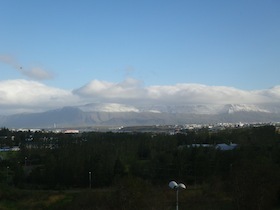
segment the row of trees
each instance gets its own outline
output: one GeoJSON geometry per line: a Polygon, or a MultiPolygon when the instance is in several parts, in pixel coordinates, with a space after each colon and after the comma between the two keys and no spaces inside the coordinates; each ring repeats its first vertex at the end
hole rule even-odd
{"type": "Polygon", "coordinates": [[[84,188],[91,186],[95,188],[116,186],[119,182],[127,177],[135,177],[156,186],[166,185],[171,180],[179,180],[188,185],[195,186],[205,186],[206,193],[220,192],[231,198],[237,209],[266,209],[278,204],[280,191],[278,178],[280,174],[280,138],[273,125],[254,128],[229,129],[216,132],[211,132],[205,129],[183,133],[175,135],[144,133],[107,133],[89,132],[76,135],[59,134],[38,132],[34,133],[26,132],[13,132],[3,128],[0,132],[1,136],[8,136],[0,140],[8,144],[21,144],[21,150],[0,161],[1,172],[1,180],[17,187],[23,188],[66,189],[75,187],[84,188]],[[191,147],[192,143],[206,143],[211,144],[235,142],[240,146],[236,150],[224,151],[218,150],[213,147],[191,147]],[[54,147],[41,147],[50,143],[54,147]],[[14,136],[13,142],[9,142],[10,136],[14,136]],[[32,141],[28,140],[32,136],[32,141]]]}

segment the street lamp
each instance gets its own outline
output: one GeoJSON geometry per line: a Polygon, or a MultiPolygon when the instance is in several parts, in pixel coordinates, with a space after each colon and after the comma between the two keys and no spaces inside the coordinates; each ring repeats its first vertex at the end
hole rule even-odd
{"type": "Polygon", "coordinates": [[[9,183],[9,166],[7,166],[6,176],[7,180],[7,183],[9,183]]]}
{"type": "Polygon", "coordinates": [[[178,207],[178,193],[180,189],[186,189],[186,186],[182,183],[177,184],[175,181],[171,181],[170,183],[169,181],[169,187],[175,190],[176,190],[176,210],[180,209],[178,207]]]}
{"type": "Polygon", "coordinates": [[[89,171],[89,186],[90,190],[92,186],[92,173],[93,172],[89,171]]]}

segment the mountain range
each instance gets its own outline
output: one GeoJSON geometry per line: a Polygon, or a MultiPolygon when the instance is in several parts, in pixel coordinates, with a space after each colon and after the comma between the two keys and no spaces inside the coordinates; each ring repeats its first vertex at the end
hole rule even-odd
{"type": "Polygon", "coordinates": [[[168,106],[162,105],[138,106],[131,106],[119,104],[107,104],[93,103],[80,106],[65,107],[38,113],[26,113],[4,116],[0,116],[0,127],[17,128],[68,128],[94,126],[125,126],[148,125],[164,125],[187,124],[194,123],[198,124],[221,123],[237,123],[239,122],[248,123],[263,122],[261,123],[272,122],[280,122],[280,104],[261,104],[257,105],[239,104],[233,104],[219,105],[215,104],[185,105],[178,106],[172,105],[168,106]]]}

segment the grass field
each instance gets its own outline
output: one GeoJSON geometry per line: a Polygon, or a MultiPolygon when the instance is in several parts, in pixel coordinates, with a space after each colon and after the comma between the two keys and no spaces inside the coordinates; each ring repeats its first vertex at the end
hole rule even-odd
{"type": "MultiPolygon", "coordinates": [[[[0,195],[0,210],[17,210],[21,209],[30,210],[61,210],[65,209],[70,210],[80,209],[87,210],[93,209],[104,210],[144,209],[157,209],[166,210],[175,209],[175,192],[167,187],[148,190],[148,192],[144,193],[140,191],[136,192],[132,192],[131,189],[91,189],[75,189],[59,191],[39,190],[21,190],[5,186],[1,186],[0,195]]],[[[180,209],[197,210],[210,209],[214,210],[233,209],[232,201],[228,198],[213,194],[206,194],[199,188],[191,188],[179,193],[179,203],[180,209]]]]}

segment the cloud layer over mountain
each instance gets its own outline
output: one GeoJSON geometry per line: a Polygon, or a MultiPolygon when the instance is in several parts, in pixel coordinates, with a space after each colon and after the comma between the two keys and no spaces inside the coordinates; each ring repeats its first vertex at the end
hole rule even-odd
{"type": "Polygon", "coordinates": [[[139,81],[133,78],[129,78],[121,82],[115,83],[106,81],[94,80],[83,86],[71,91],[48,86],[40,82],[27,80],[12,80],[0,81],[0,114],[4,115],[23,112],[33,112],[42,111],[65,106],[75,106],[90,103],[114,103],[115,108],[121,107],[115,104],[123,104],[132,108],[124,109],[129,111],[138,110],[133,108],[134,105],[176,105],[199,104],[258,104],[279,103],[280,99],[280,86],[276,86],[269,89],[261,90],[253,90],[249,91],[237,89],[232,87],[218,86],[210,86],[199,84],[179,84],[160,86],[145,86],[139,81]]]}
{"type": "Polygon", "coordinates": [[[280,101],[280,86],[278,86],[265,90],[246,91],[237,89],[232,87],[218,86],[208,86],[200,84],[178,84],[166,86],[151,86],[145,87],[137,80],[129,78],[122,82],[118,83],[110,83],[110,82],[94,80],[82,87],[73,91],[73,93],[82,97],[96,99],[103,101],[126,103],[130,103],[135,102],[139,103],[164,104],[172,104],[176,105],[185,104],[220,104],[243,103],[249,104],[251,103],[255,104],[264,103],[272,103],[280,101]]]}
{"type": "Polygon", "coordinates": [[[67,105],[78,102],[78,97],[76,97],[69,91],[64,90],[47,86],[41,83],[33,81],[23,80],[8,80],[6,81],[0,81],[0,114],[9,114],[25,112],[35,112],[42,111],[67,105]]]}

